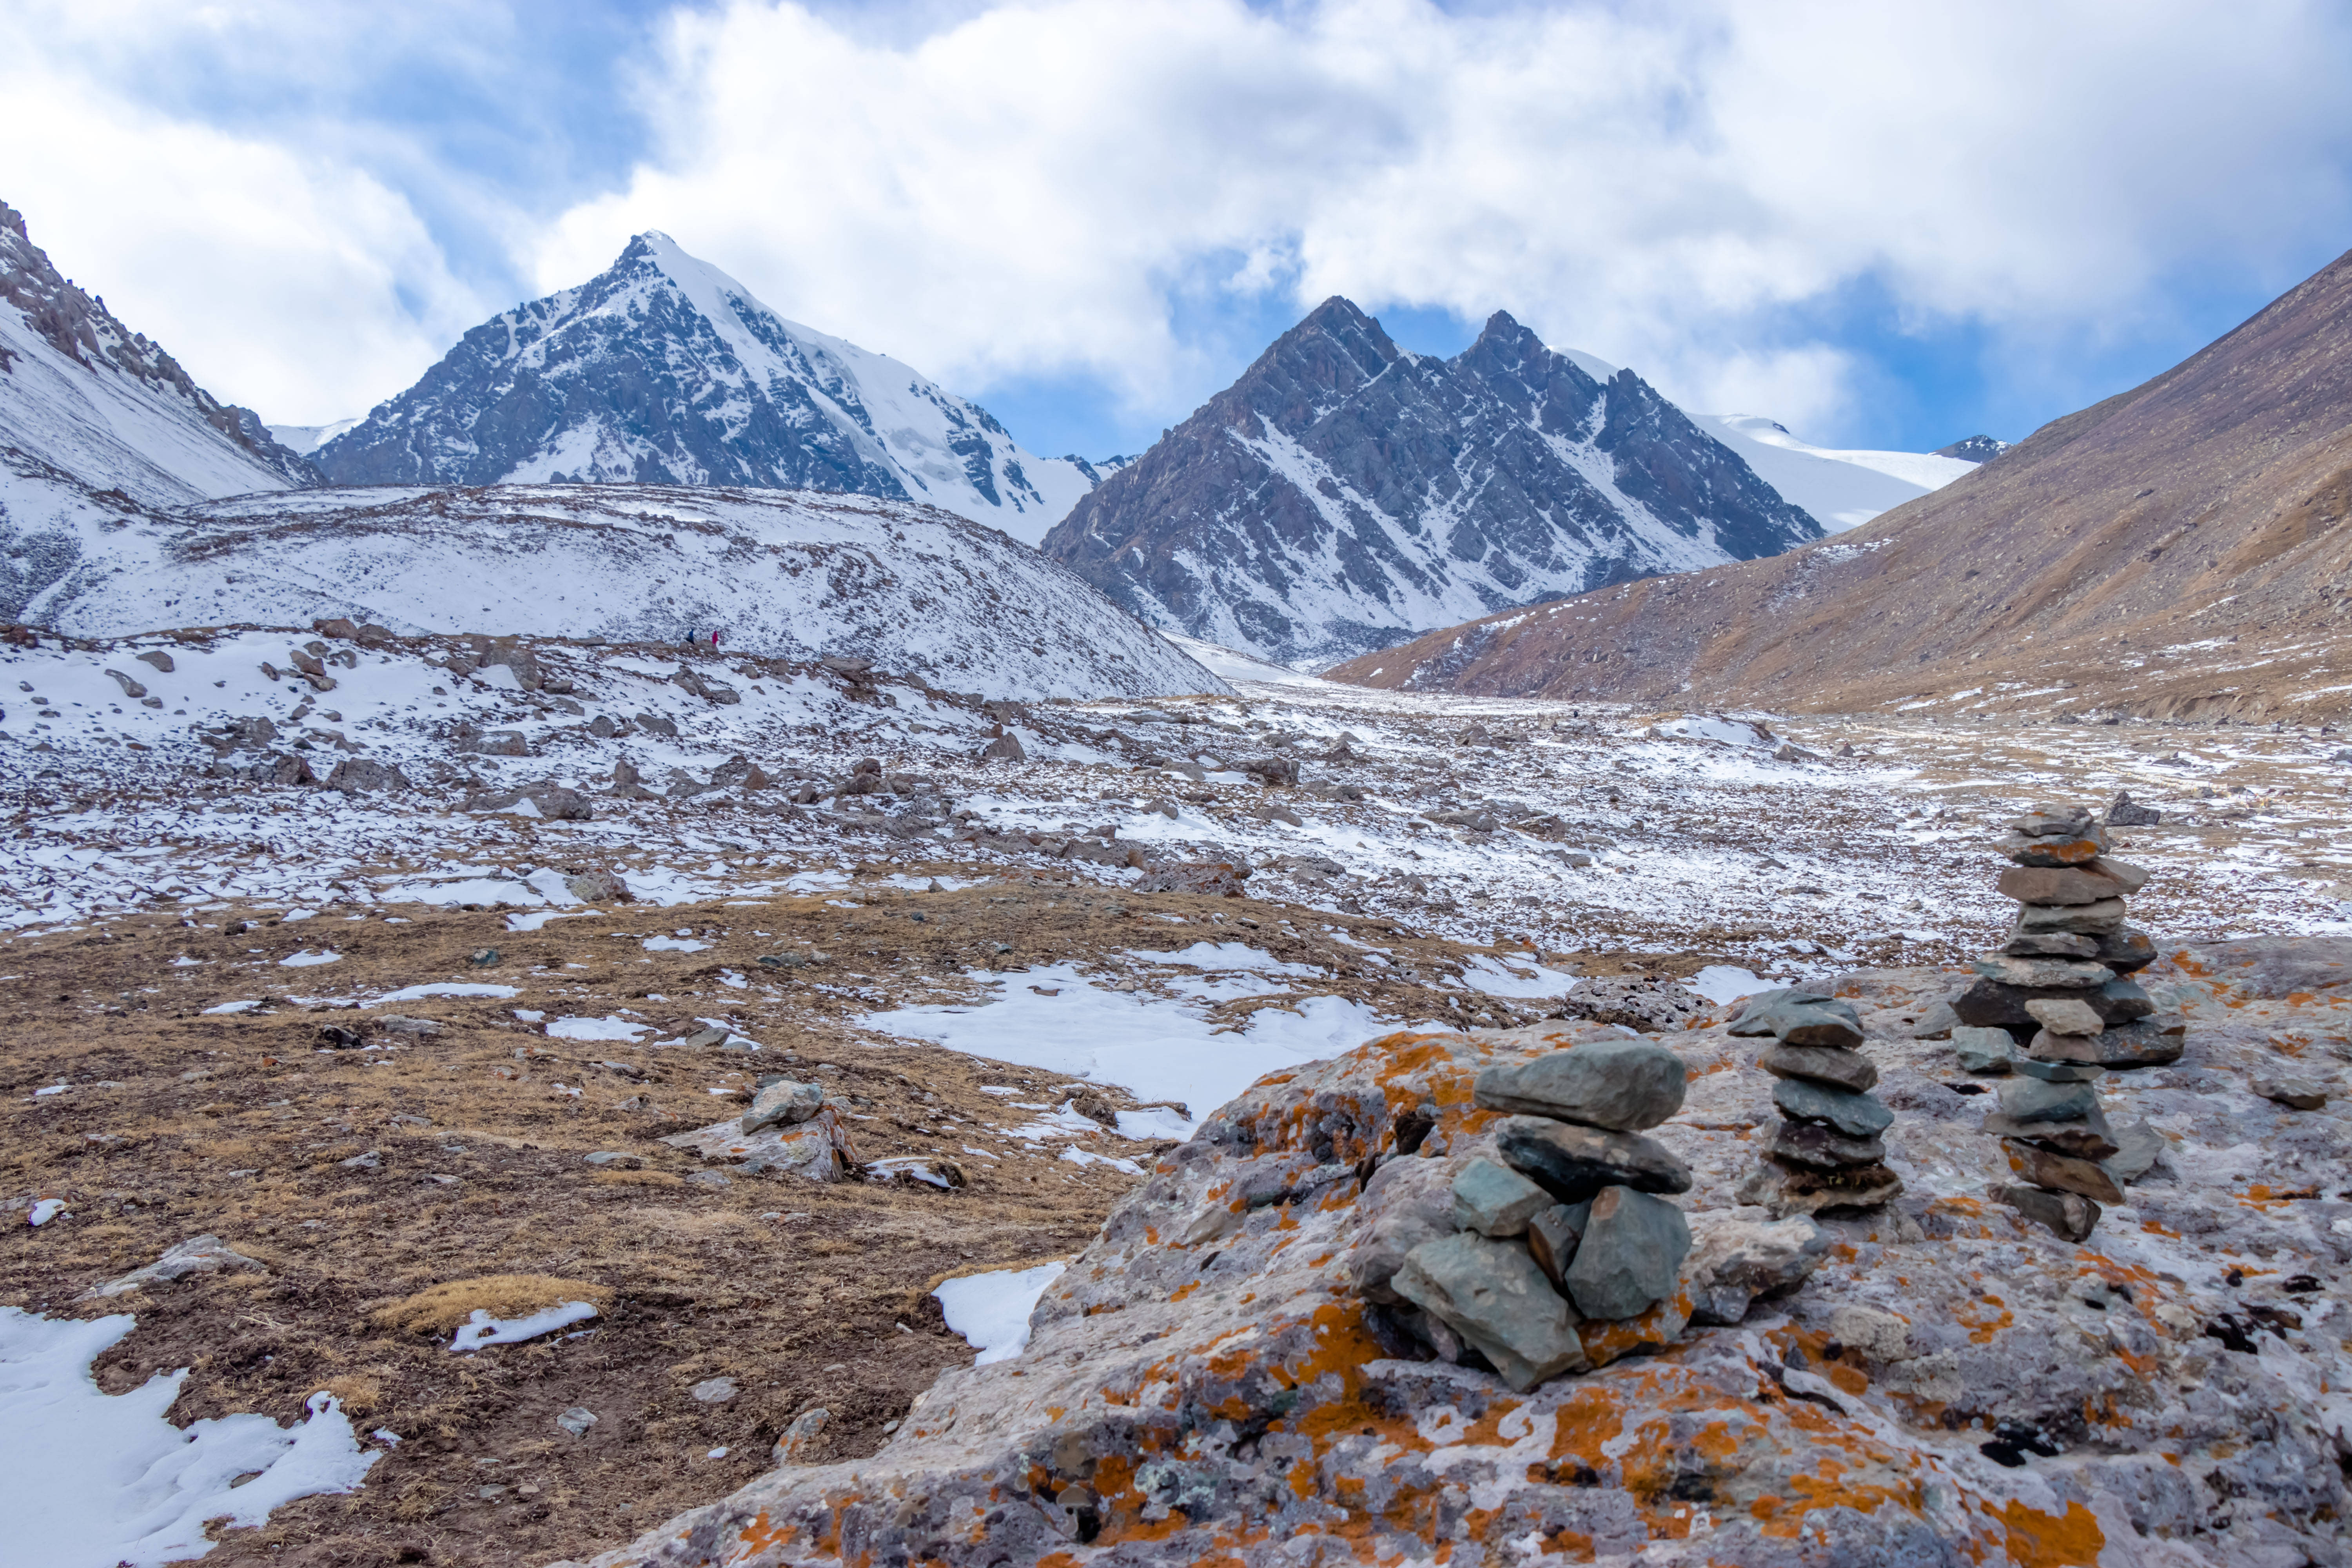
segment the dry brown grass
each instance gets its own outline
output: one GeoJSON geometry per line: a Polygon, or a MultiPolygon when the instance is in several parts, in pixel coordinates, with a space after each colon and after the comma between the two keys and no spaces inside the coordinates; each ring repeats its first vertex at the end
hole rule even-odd
{"type": "MultiPolygon", "coordinates": [[[[1080,1169],[1012,1130],[1030,1116],[982,1085],[1049,1100],[1058,1076],[864,1035],[857,1023],[873,1006],[972,995],[964,970],[1074,960],[1120,966],[1125,949],[1191,939],[1155,918],[1164,912],[1332,971],[1328,990],[1414,1017],[1446,1008],[1447,994],[1360,968],[1318,928],[1345,925],[1433,976],[1453,945],[1276,906],[1002,879],[936,896],[861,887],[850,908],[812,897],[663,910],[659,926],[692,925],[713,945],[698,953],[646,953],[634,935],[656,923],[638,910],[509,932],[497,911],[402,910],[410,919],[336,921],[341,963],[306,984],[342,997],[432,980],[502,980],[527,996],[419,998],[401,1009],[443,1027],[385,1050],[326,1049],[321,1026],[370,1027],[373,1015],[287,997],[277,961],[329,928],[255,910],[162,911],[0,942],[0,1197],[55,1193],[69,1213],[40,1228],[0,1226],[0,1305],[47,1311],[194,1234],[211,1233],[268,1267],[152,1288],[136,1298],[137,1329],[92,1369],[111,1394],[189,1366],[174,1420],[257,1411],[290,1423],[321,1387],[400,1438],[356,1494],[289,1503],[261,1529],[226,1531],[207,1568],[385,1568],[403,1561],[505,1568],[586,1556],[750,1480],[796,1415],[825,1406],[828,1456],[868,1455],[939,1371],[971,1359],[928,1293],[943,1278],[1070,1257],[1136,1179],[1102,1163],[1080,1169]],[[940,1153],[970,1161],[971,1185],[954,1192],[736,1173],[727,1187],[682,1180],[702,1163],[661,1138],[737,1111],[765,1070],[815,1074],[852,1115],[859,1158],[940,1153]],[[715,1013],[769,1047],[766,1057],[550,1037],[514,1016],[517,1005],[593,1016],[626,1006],[672,1036],[715,1013]],[[510,1317],[571,1299],[599,1304],[589,1332],[450,1356],[446,1335],[478,1309],[510,1317]],[[760,966],[759,956],[796,948],[832,955],[808,973],[760,966]],[[742,1385],[732,1401],[697,1402],[691,1386],[722,1370],[742,1385]],[[556,1424],[574,1405],[600,1417],[580,1438],[556,1424]],[[587,1166],[600,1150],[635,1155],[636,1172],[587,1166]],[[204,1011],[225,998],[273,998],[239,1016],[204,1011]],[[32,1089],[65,1079],[73,1092],[35,1099],[32,1089]]],[[[1103,1133],[1104,1152],[1144,1152],[1103,1133]]]]}
{"type": "Polygon", "coordinates": [[[369,1373],[349,1373],[325,1382],[322,1388],[339,1401],[345,1411],[356,1415],[374,1411],[384,1400],[385,1385],[381,1377],[369,1373]]]}
{"type": "Polygon", "coordinates": [[[442,1282],[369,1313],[369,1321],[377,1328],[410,1333],[446,1333],[466,1323],[477,1310],[487,1311],[493,1319],[511,1320],[572,1301],[585,1301],[603,1310],[614,1294],[609,1287],[548,1275],[505,1274],[442,1282]]]}

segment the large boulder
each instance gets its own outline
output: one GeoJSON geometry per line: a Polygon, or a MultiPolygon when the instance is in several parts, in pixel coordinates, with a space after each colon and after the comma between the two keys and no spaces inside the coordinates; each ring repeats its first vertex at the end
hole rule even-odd
{"type": "MultiPolygon", "coordinates": [[[[1517,1391],[1463,1335],[1417,1304],[1357,1288],[1373,1253],[1411,1239],[1387,1268],[1452,1232],[1453,1176],[1497,1151],[1505,1116],[1474,1102],[1475,1076],[1583,1041],[1563,1029],[1399,1036],[1263,1078],[1160,1160],[1038,1302],[1021,1356],[943,1373],[877,1451],[818,1464],[802,1448],[731,1496],[661,1523],[599,1560],[609,1568],[830,1568],[855,1562],[1169,1568],[1197,1563],[1601,1562],[1663,1567],[2138,1562],[2334,1562],[2351,1507],[2336,1389],[2352,1384],[2352,1361],[2321,1313],[2343,1266],[2313,1200],[2278,1192],[2259,1204],[2166,1180],[2129,1190],[2143,1223],[2103,1227],[2087,1248],[2055,1235],[2095,1218],[2095,1200],[2026,1186],[2007,1169],[2002,1135],[2080,1159],[2118,1158],[2097,1116],[2070,1126],[1906,1115],[1884,1139],[1917,1189],[1878,1212],[1839,1217],[1852,1190],[1786,1194],[1829,1215],[1775,1227],[1734,1206],[1772,1113],[1748,1046],[1712,1026],[1675,1037],[1692,1071],[1685,1110],[1657,1134],[1687,1165],[1693,1247],[1671,1298],[1637,1319],[1575,1324],[1590,1367],[1517,1391]]],[[[2290,1139],[2298,1181],[2330,1194],[2352,1186],[2352,1167],[2313,1114],[2247,1100],[2219,1076],[2121,1088],[2166,1122],[2180,1173],[2246,1173],[2243,1142],[2290,1139]]],[[[2334,1016],[2321,1003],[2249,1002],[2188,998],[2200,1055],[2252,1075],[2288,1065],[2274,1040],[2312,1037],[2334,1016]]],[[[1890,1081],[1937,1069],[1949,1049],[1875,1026],[1949,988],[1947,974],[1882,971],[1864,997],[1890,1081]]],[[[1529,1223],[1581,1249],[1559,1205],[1529,1223]]],[[[2197,989],[2168,967],[2161,990],[2197,989]]]]}

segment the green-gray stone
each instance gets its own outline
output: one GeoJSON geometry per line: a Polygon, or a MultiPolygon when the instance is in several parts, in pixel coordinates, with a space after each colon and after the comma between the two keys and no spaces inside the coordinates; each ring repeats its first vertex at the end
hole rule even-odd
{"type": "Polygon", "coordinates": [[[1451,1185],[1454,1220],[1456,1227],[1499,1238],[1524,1235],[1530,1217],[1554,1203],[1550,1195],[1524,1176],[1495,1162],[1482,1158],[1471,1161],[1456,1174],[1451,1185]]]}
{"type": "Polygon", "coordinates": [[[1692,1246],[1687,1222],[1677,1205],[1623,1187],[1611,1187],[1595,1196],[1581,1240],[1564,1279],[1570,1297],[1583,1317],[1606,1320],[1631,1318],[1674,1293],[1682,1261],[1692,1246]]]}
{"type": "Polygon", "coordinates": [[[1864,1037],[1857,1012],[1849,1003],[1832,1002],[1800,1004],[1783,1003],[1771,1009],[1767,1017],[1776,1038],[1787,1044],[1843,1047],[1860,1046],[1864,1037]]]}
{"type": "MultiPolygon", "coordinates": [[[[1839,1003],[1827,992],[1805,987],[1769,990],[1749,995],[1742,1010],[1726,1032],[1740,1037],[1775,1037],[1775,1010],[1783,1006],[1826,1005],[1852,1012],[1850,1005],[1839,1003]]],[[[1857,1014],[1853,1021],[1859,1023],[1857,1014]]]]}
{"type": "Polygon", "coordinates": [[[1809,1079],[1859,1092],[1870,1089],[1878,1079],[1878,1069],[1869,1059],[1851,1049],[1817,1046],[1799,1046],[1780,1042],[1760,1053],[1757,1066],[1778,1078],[1809,1079]]]}
{"type": "Polygon", "coordinates": [[[2051,1082],[2034,1077],[2014,1078],[2002,1085],[2000,1091],[2002,1112],[2018,1123],[2059,1122],[2080,1120],[2097,1105],[2095,1091],[2088,1083],[2051,1082]]]}
{"type": "Polygon", "coordinates": [[[2136,981],[2119,977],[2106,983],[2100,993],[2110,1005],[2105,1012],[2110,1026],[2119,1022],[2126,1022],[2150,1016],[2156,1010],[2155,1003],[2147,991],[2136,981]]]}
{"type": "Polygon", "coordinates": [[[1497,1148],[1503,1161],[1566,1204],[1578,1204],[1595,1196],[1604,1186],[1623,1185],[1651,1192],[1678,1193],[1689,1190],[1693,1179],[1687,1167],[1664,1145],[1639,1134],[1607,1131],[1538,1117],[1508,1118],[1498,1129],[1497,1148]]]}
{"type": "Polygon", "coordinates": [[[1486,1109],[1546,1116],[1619,1131],[1635,1131],[1662,1123],[1675,1114],[1683,1103],[1687,1070],[1674,1051],[1648,1040],[1607,1039],[1549,1053],[1523,1063],[1489,1068],[1478,1074],[1474,1085],[1475,1102],[1486,1109]]]}
{"type": "Polygon", "coordinates": [[[2031,1057],[2017,1057],[2011,1064],[2017,1073],[2052,1083],[2092,1083],[2103,1077],[2105,1069],[2096,1064],[2038,1059],[2031,1057]]]}
{"type": "Polygon", "coordinates": [[[1590,1364],[1575,1330],[1577,1313],[1551,1285],[1524,1245],[1461,1232],[1413,1248],[1391,1280],[1395,1292],[1446,1323],[1483,1354],[1515,1390],[1525,1393],[1548,1378],[1590,1364]]]}
{"type": "Polygon", "coordinates": [[[1870,1138],[1881,1133],[1894,1121],[1891,1111],[1873,1096],[1841,1089],[1802,1079],[1782,1079],[1776,1082],[1773,1093],[1774,1104],[1790,1120],[1825,1123],[1853,1138],[1870,1138]]]}
{"type": "Polygon", "coordinates": [[[1996,1073],[2009,1070],[2015,1055],[2013,1037],[2007,1030],[1996,1027],[1965,1026],[1952,1030],[1951,1040],[1958,1064],[1963,1071],[1973,1073],[1996,1073]]]}

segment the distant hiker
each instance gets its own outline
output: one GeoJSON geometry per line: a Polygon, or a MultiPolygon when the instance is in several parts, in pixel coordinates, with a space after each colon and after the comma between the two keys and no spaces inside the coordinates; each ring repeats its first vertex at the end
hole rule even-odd
{"type": "Polygon", "coordinates": [[[715,653],[719,647],[720,638],[719,632],[714,628],[710,635],[710,644],[715,653]]]}
{"type": "Polygon", "coordinates": [[[684,644],[689,647],[697,646],[698,639],[698,635],[694,628],[689,627],[684,638],[684,644]]]}

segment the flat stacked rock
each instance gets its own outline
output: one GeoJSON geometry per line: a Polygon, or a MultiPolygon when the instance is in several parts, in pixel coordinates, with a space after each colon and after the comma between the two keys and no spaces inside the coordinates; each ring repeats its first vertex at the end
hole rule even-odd
{"type": "Polygon", "coordinates": [[[2096,1012],[2101,1025],[2090,1061],[2113,1069],[2167,1064],[2181,1055],[2185,1024],[2178,1013],[2158,1014],[2152,998],[2131,976],[2155,960],[2156,947],[2147,933],[2125,923],[2125,900],[2147,880],[2145,869],[2106,858],[2106,830],[2088,808],[2040,807],[2013,820],[2000,846],[2015,864],[2000,876],[1998,889],[2021,905],[2016,923],[2000,952],[1974,963],[1979,978],[1950,1003],[1960,1026],[1950,1037],[1965,1068],[1979,1071],[2004,1070],[1998,1045],[1980,1031],[1999,1029],[2021,1044],[2044,1028],[2027,1005],[2033,1001],[2081,1001],[2096,1012]]]}
{"type": "Polygon", "coordinates": [[[1475,1158],[1459,1169],[1451,1184],[1451,1233],[1412,1247],[1387,1284],[1395,1295],[1419,1308],[1434,1329],[1475,1350],[1514,1387],[1524,1392],[1549,1378],[1594,1365],[1584,1337],[1587,1323],[1634,1318],[1674,1298],[1692,1236],[1680,1208],[1664,1195],[1689,1191],[1692,1173],[1670,1151],[1640,1132],[1670,1118],[1683,1104],[1686,1070],[1673,1051],[1646,1041],[1604,1040],[1479,1073],[1473,1089],[1478,1106],[1511,1113],[1496,1129],[1499,1160],[1475,1158]]]}
{"type": "Polygon", "coordinates": [[[2158,1020],[2152,999],[2130,976],[2156,956],[2150,938],[2124,923],[2125,899],[2147,880],[2144,869],[2106,858],[2106,830],[2087,808],[2039,807],[2012,821],[2001,847],[2015,864],[2000,877],[1999,889],[2021,905],[2017,923],[2000,952],[1973,963],[1979,977],[1952,1005],[1963,1026],[1951,1032],[1956,1053],[1966,1070],[2012,1072],[1985,1128],[2000,1136],[2017,1183],[1996,1185],[1992,1196],[2071,1241],[2087,1237],[2106,1205],[2123,1201],[2115,1178],[2103,1163],[2120,1151],[2098,1102],[2095,1084],[2107,1069],[2170,1062],[2181,1053],[2182,1026],[2177,1016],[2158,1020]]]}
{"type": "Polygon", "coordinates": [[[1870,1092],[1878,1079],[1877,1067],[1858,1051],[1864,1035],[1855,1008],[1823,991],[1799,988],[1762,993],[1751,998],[1727,1031],[1733,1036],[1775,1039],[1759,1057],[1758,1065],[1776,1079],[1773,1101],[1782,1119],[1763,1162],[1738,1191],[1739,1202],[1766,1205],[1779,1216],[1880,1206],[1903,1192],[1902,1180],[1885,1164],[1882,1134],[1893,1119],[1891,1111],[1870,1092]]]}

